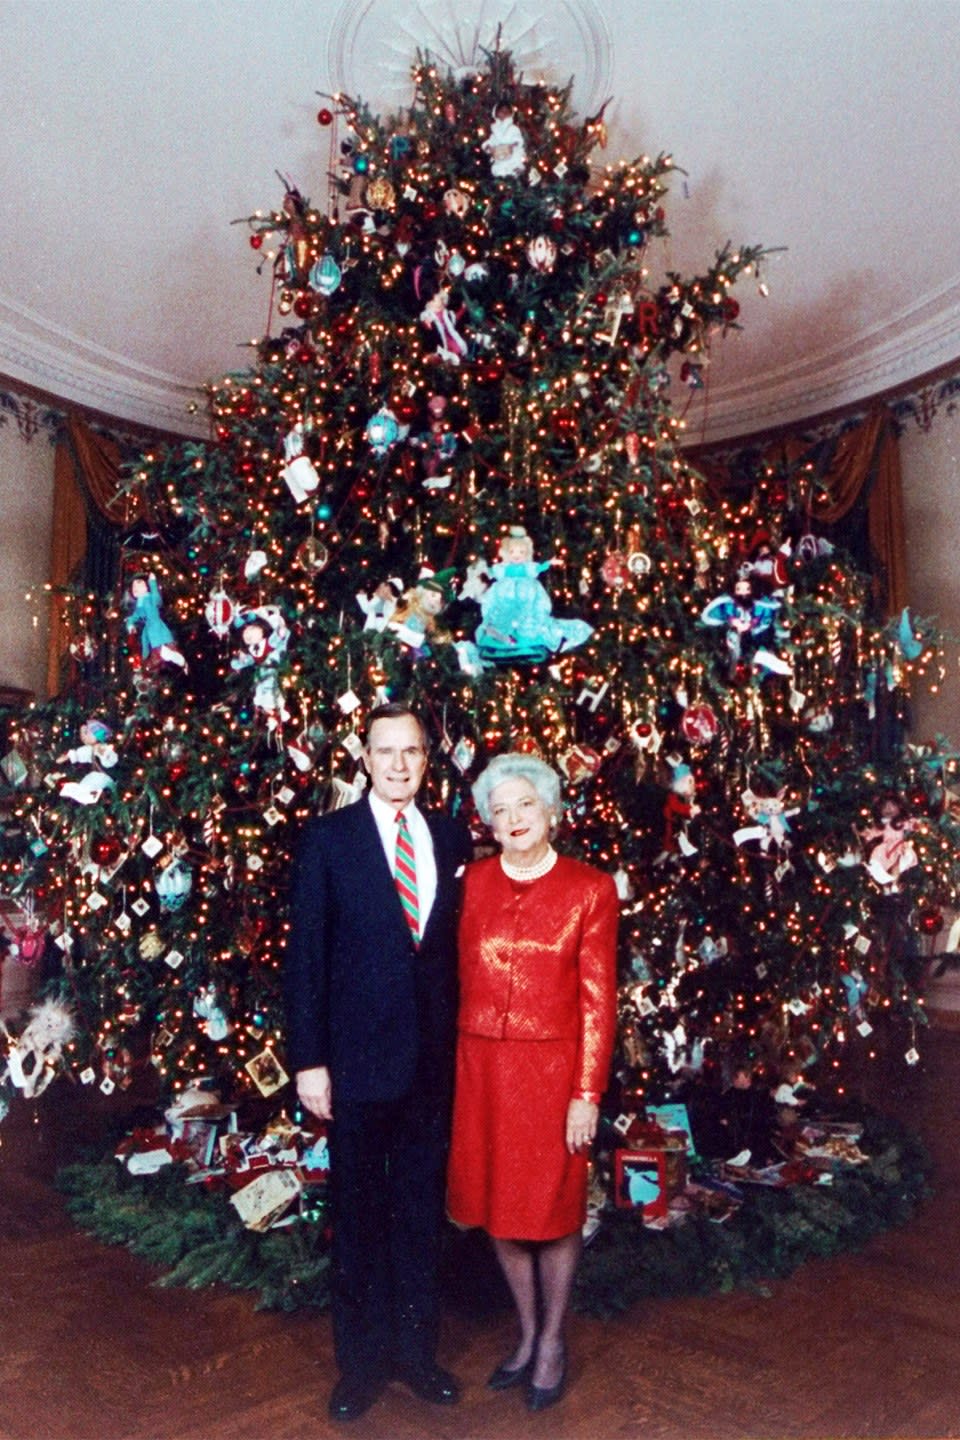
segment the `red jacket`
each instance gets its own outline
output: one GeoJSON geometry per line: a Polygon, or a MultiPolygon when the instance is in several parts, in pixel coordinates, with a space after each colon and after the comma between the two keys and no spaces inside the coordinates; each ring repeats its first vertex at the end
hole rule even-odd
{"type": "Polygon", "coordinates": [[[499,1039],[576,1039],[579,1043],[573,1091],[602,1093],[606,1086],[616,1030],[616,934],[620,906],[612,877],[576,860],[561,856],[548,874],[532,882],[513,882],[504,874],[498,856],[467,867],[459,935],[460,1001],[458,1027],[462,1032],[499,1039]]]}

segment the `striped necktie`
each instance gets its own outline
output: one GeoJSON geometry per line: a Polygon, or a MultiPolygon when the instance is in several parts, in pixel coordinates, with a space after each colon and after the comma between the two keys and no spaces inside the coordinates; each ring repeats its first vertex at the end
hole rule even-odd
{"type": "Polygon", "coordinates": [[[414,847],[405,814],[401,811],[396,816],[398,828],[395,854],[394,879],[398,895],[415,944],[419,942],[419,908],[414,847]]]}

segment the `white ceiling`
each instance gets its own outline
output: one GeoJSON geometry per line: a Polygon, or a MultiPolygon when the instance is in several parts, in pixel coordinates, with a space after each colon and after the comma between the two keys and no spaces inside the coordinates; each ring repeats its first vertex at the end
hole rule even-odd
{"type": "Polygon", "coordinates": [[[317,91],[347,90],[383,113],[409,100],[408,66],[418,43],[458,62],[492,38],[498,21],[528,76],[575,77],[574,102],[582,115],[611,94],[609,160],[667,149],[688,174],[675,180],[668,216],[674,233],[652,262],[691,273],[706,267],[726,240],[788,247],[768,266],[766,300],[748,280],[737,289],[745,330],[715,347],[708,388],[688,417],[694,438],[719,439],[813,415],[910,380],[960,356],[960,0],[516,0],[9,0],[0,0],[0,82],[4,128],[0,151],[5,243],[0,254],[0,373],[123,419],[199,434],[204,418],[187,410],[203,382],[248,363],[244,343],[263,334],[270,288],[234,219],[279,203],[278,168],[321,204],[328,138],[316,123],[317,91]]]}

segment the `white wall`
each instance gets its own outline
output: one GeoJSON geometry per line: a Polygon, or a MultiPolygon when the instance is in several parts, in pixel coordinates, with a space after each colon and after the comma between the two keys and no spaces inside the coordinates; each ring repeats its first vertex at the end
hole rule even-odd
{"type": "MultiPolygon", "coordinates": [[[[908,590],[911,606],[918,615],[937,616],[942,628],[960,640],[960,410],[950,414],[945,400],[924,415],[928,428],[909,421],[900,441],[904,494],[908,590]]],[[[936,695],[918,692],[914,700],[913,738],[920,742],[940,733],[960,743],[960,650],[955,642],[946,648],[946,675],[936,695]]]]}
{"type": "Polygon", "coordinates": [[[39,699],[45,693],[48,595],[44,587],[49,575],[54,458],[52,435],[54,416],[31,399],[4,390],[0,410],[0,685],[33,691],[39,699]]]}

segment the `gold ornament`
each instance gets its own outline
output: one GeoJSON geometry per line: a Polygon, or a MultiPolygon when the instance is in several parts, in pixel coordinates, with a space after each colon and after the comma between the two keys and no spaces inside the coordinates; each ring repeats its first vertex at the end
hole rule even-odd
{"type": "Polygon", "coordinates": [[[294,557],[294,562],[309,574],[317,574],[325,568],[329,560],[329,553],[327,548],[319,539],[311,535],[297,548],[294,557]]]}
{"type": "Polygon", "coordinates": [[[370,209],[381,210],[390,210],[394,208],[396,200],[396,194],[393,184],[384,176],[377,176],[367,186],[365,192],[366,202],[370,209]]]}

